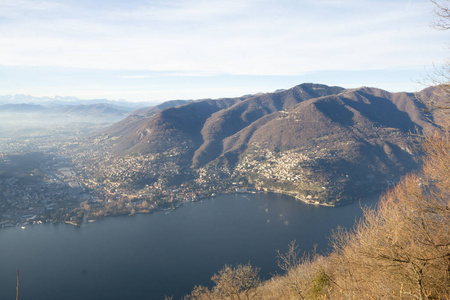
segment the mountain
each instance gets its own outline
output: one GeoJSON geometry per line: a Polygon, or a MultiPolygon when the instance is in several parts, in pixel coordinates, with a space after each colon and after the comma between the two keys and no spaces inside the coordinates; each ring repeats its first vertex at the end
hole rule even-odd
{"type": "Polygon", "coordinates": [[[113,107],[120,108],[126,107],[130,109],[135,109],[146,106],[146,107],[155,105],[154,103],[146,102],[130,102],[123,100],[94,99],[82,99],[75,97],[63,97],[59,96],[51,97],[37,97],[29,95],[18,94],[14,95],[0,95],[0,105],[7,104],[29,104],[40,105],[46,107],[53,107],[71,105],[69,106],[84,105],[105,104],[113,107]]]}
{"type": "Polygon", "coordinates": [[[23,113],[41,113],[54,114],[77,115],[83,116],[90,115],[94,116],[97,115],[101,115],[105,116],[110,115],[117,115],[124,116],[129,114],[134,109],[127,107],[125,107],[103,103],[92,104],[86,105],[67,105],[69,104],[47,106],[36,104],[30,104],[24,103],[14,104],[11,103],[7,104],[0,105],[0,112],[23,113]]]}
{"type": "Polygon", "coordinates": [[[200,166],[206,164],[219,157],[223,152],[223,139],[230,137],[253,123],[263,117],[279,111],[289,110],[301,102],[317,97],[334,94],[343,90],[337,87],[331,87],[320,85],[303,84],[288,90],[279,92],[265,94],[252,97],[214,114],[206,121],[201,131],[203,144],[195,151],[193,159],[193,166],[200,166]]]}
{"type": "Polygon", "coordinates": [[[17,129],[26,130],[53,128],[56,126],[65,126],[70,123],[102,124],[112,124],[121,120],[128,116],[132,110],[128,107],[122,107],[103,103],[99,104],[81,105],[55,105],[49,106],[34,104],[29,104],[22,103],[18,104],[6,104],[0,105],[0,117],[2,121],[0,128],[0,132],[10,132],[17,129]]]}
{"type": "Polygon", "coordinates": [[[168,101],[155,106],[147,107],[143,107],[138,109],[134,111],[125,119],[111,126],[107,131],[108,134],[117,135],[121,134],[125,134],[134,130],[138,126],[140,121],[142,121],[151,116],[162,110],[167,108],[174,107],[191,102],[187,100],[171,100],[173,101],[168,101]]]}
{"type": "Polygon", "coordinates": [[[125,107],[111,106],[107,104],[101,103],[102,104],[82,105],[75,105],[71,106],[67,105],[53,108],[48,110],[68,115],[74,115],[95,116],[116,116],[123,117],[129,114],[130,110],[129,108],[125,107]]]}
{"type": "Polygon", "coordinates": [[[0,105],[0,112],[21,113],[26,113],[41,112],[46,110],[43,106],[34,104],[3,104],[5,105],[0,105]]]}
{"type": "Polygon", "coordinates": [[[113,153],[148,153],[157,152],[168,147],[177,147],[177,144],[189,144],[189,150],[194,151],[193,164],[197,166],[207,163],[220,154],[220,149],[217,144],[224,138],[237,132],[263,116],[267,115],[285,108],[289,108],[302,101],[325,94],[340,92],[342,88],[319,85],[304,84],[288,90],[275,93],[245,96],[238,98],[227,98],[215,100],[210,99],[191,102],[181,106],[173,107],[160,111],[154,111],[150,114],[145,114],[141,112],[132,115],[119,124],[113,125],[106,133],[118,137],[113,146],[113,153]],[[162,137],[171,137],[174,145],[169,145],[162,137]],[[157,146],[162,143],[161,147],[157,146]]]}
{"type": "Polygon", "coordinates": [[[170,107],[162,110],[154,109],[144,112],[138,110],[138,114],[133,114],[121,122],[112,126],[106,133],[114,138],[109,141],[113,141],[113,152],[117,154],[124,153],[130,154],[135,153],[143,154],[150,153],[156,153],[174,148],[185,148],[184,152],[188,153],[194,150],[202,140],[201,133],[202,128],[207,119],[214,113],[231,106],[236,103],[245,99],[245,97],[240,98],[228,98],[216,100],[206,100],[196,101],[183,105],[170,107]]]}
{"type": "MultiPolygon", "coordinates": [[[[114,155],[145,155],[173,151],[181,154],[194,170],[202,169],[215,170],[226,168],[231,175],[240,178],[252,186],[291,193],[305,200],[314,199],[322,201],[326,198],[337,197],[334,201],[358,196],[364,191],[380,189],[392,183],[408,171],[418,168],[420,159],[412,154],[412,133],[420,133],[436,126],[423,109],[426,105],[416,99],[416,95],[411,93],[390,93],[380,89],[364,87],[356,89],[348,89],[308,83],[272,93],[214,100],[199,100],[172,107],[138,111],[106,130],[105,143],[114,155]]],[[[420,95],[430,94],[429,89],[420,95]]]]}

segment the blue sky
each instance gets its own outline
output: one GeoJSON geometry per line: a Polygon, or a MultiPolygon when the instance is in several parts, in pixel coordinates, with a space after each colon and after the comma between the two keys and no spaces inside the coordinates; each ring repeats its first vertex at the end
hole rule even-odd
{"type": "Polygon", "coordinates": [[[122,99],[133,101],[159,102],[172,99],[189,99],[229,97],[288,88],[304,82],[313,82],[346,87],[373,86],[392,91],[416,91],[425,87],[419,83],[434,64],[439,66],[446,60],[448,52],[447,33],[430,28],[433,5],[427,0],[261,0],[146,0],[0,0],[0,95],[13,94],[28,94],[36,96],[74,96],[87,99],[97,98],[122,99]]]}

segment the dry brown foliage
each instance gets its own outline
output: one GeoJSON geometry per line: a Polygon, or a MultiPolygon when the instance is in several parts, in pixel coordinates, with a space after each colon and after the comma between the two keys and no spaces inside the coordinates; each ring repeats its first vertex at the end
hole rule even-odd
{"type": "Polygon", "coordinates": [[[335,253],[330,258],[337,287],[344,290],[347,295],[358,298],[367,295],[377,298],[422,299],[446,299],[450,294],[450,152],[450,136],[448,127],[437,131],[433,134],[425,137],[423,145],[426,156],[424,160],[423,171],[419,174],[411,174],[405,177],[403,181],[383,196],[376,210],[366,210],[364,219],[356,227],[353,233],[338,233],[334,238],[335,253]]]}
{"type": "Polygon", "coordinates": [[[304,255],[297,262],[294,266],[288,269],[285,275],[273,277],[271,280],[265,282],[259,288],[260,299],[322,299],[330,286],[330,282],[327,273],[327,260],[324,256],[316,255],[312,256],[304,255]]]}

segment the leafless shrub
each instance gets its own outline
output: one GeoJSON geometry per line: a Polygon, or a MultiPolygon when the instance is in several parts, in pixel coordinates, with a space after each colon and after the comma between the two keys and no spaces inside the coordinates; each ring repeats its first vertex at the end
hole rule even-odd
{"type": "Polygon", "coordinates": [[[227,265],[211,278],[215,285],[211,290],[205,287],[199,286],[195,287],[188,299],[238,299],[236,300],[245,299],[253,299],[259,294],[257,289],[261,282],[261,281],[258,275],[259,270],[258,268],[254,268],[249,264],[245,265],[231,266],[227,265]]]}

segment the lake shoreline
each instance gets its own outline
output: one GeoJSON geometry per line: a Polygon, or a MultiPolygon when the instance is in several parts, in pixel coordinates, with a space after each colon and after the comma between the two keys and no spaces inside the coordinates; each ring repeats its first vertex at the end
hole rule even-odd
{"type": "MultiPolygon", "coordinates": [[[[54,222],[43,222],[39,220],[34,223],[20,223],[10,226],[0,227],[0,230],[8,228],[20,227],[25,230],[27,226],[32,226],[46,224],[68,224],[76,227],[80,227],[89,223],[93,223],[106,218],[113,217],[151,214],[155,212],[164,211],[169,212],[177,209],[187,203],[195,203],[204,200],[212,199],[220,196],[231,195],[254,194],[263,194],[267,195],[269,194],[289,196],[295,200],[308,205],[328,207],[341,207],[351,205],[359,201],[356,200],[339,205],[304,199],[295,194],[286,191],[278,190],[259,191],[246,189],[239,189],[239,191],[231,192],[226,192],[215,194],[215,192],[212,196],[197,198],[195,200],[175,202],[172,207],[166,208],[158,208],[145,212],[126,213],[116,214],[111,214],[93,219],[89,219],[83,218],[83,221],[80,223],[70,220],[53,223],[54,222]]],[[[367,195],[358,199],[371,197],[375,195],[381,196],[386,190],[380,191],[373,191],[367,195]]]]}

